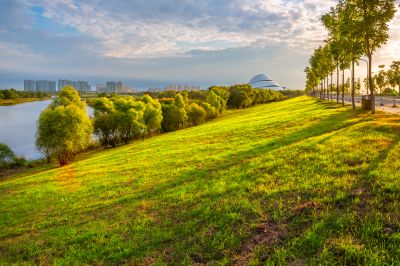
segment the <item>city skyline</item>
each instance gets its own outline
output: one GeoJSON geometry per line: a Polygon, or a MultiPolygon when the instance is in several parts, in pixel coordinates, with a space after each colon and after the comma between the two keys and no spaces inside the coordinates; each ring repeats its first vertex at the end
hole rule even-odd
{"type": "MultiPolygon", "coordinates": [[[[194,2],[187,0],[169,2],[154,0],[144,3],[140,1],[125,2],[121,1],[95,1],[5,0],[0,2],[0,87],[22,87],[25,78],[52,79],[62,76],[72,80],[87,80],[93,85],[98,80],[121,80],[128,85],[144,89],[172,83],[188,83],[205,88],[212,85],[229,85],[237,83],[246,83],[255,75],[264,73],[283,86],[294,89],[303,89],[305,77],[303,70],[307,64],[308,56],[321,42],[327,35],[318,19],[335,1],[311,0],[274,0],[270,1],[254,0],[241,0],[213,2],[194,2]]],[[[377,51],[374,61],[376,66],[383,63],[387,65],[400,54],[400,24],[399,13],[390,24],[389,43],[377,51]]],[[[359,76],[363,77],[367,67],[361,62],[357,72],[359,76]]]]}

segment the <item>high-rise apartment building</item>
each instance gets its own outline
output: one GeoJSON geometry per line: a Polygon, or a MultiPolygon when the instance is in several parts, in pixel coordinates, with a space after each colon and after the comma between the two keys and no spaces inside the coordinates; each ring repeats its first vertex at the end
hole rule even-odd
{"type": "Polygon", "coordinates": [[[107,92],[106,89],[106,84],[96,84],[96,89],[97,93],[103,93],[107,92]]]}
{"type": "Polygon", "coordinates": [[[36,91],[35,82],[34,80],[24,80],[24,91],[29,91],[31,92],[36,91]]]}
{"type": "Polygon", "coordinates": [[[113,81],[110,81],[106,82],[106,92],[113,93],[121,92],[122,90],[122,82],[120,81],[117,82],[113,81]]]}
{"type": "Polygon", "coordinates": [[[56,92],[56,83],[55,81],[45,80],[37,80],[35,83],[35,87],[36,91],[45,92],[56,92]]]}
{"type": "Polygon", "coordinates": [[[76,84],[76,89],[81,92],[90,92],[91,90],[91,86],[88,82],[84,81],[77,81],[76,84]]]}
{"type": "Polygon", "coordinates": [[[80,92],[89,92],[91,91],[91,87],[89,83],[85,81],[79,81],[63,80],[59,80],[58,83],[58,90],[60,91],[66,86],[70,86],[74,88],[80,92]]]}

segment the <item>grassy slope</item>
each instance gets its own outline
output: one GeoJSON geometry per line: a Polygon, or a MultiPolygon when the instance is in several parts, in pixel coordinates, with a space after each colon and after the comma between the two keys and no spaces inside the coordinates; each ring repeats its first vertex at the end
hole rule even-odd
{"type": "Polygon", "coordinates": [[[0,181],[0,262],[69,263],[73,262],[106,264],[119,263],[147,264],[208,263],[239,264],[272,262],[361,264],[392,263],[400,260],[400,161],[399,157],[400,117],[381,113],[372,116],[303,97],[229,113],[222,118],[204,125],[166,134],[118,148],[95,153],[67,167],[0,181]]]}

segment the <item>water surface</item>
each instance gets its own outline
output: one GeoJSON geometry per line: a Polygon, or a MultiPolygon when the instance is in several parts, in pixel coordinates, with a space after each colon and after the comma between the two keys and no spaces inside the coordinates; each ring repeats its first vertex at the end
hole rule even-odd
{"type": "MultiPolygon", "coordinates": [[[[45,100],[43,101],[39,101],[26,103],[10,106],[0,106],[0,143],[5,143],[19,156],[23,156],[29,160],[42,158],[44,156],[35,149],[35,137],[37,126],[37,121],[41,112],[51,103],[51,100],[45,100]]],[[[89,106],[88,113],[92,114],[92,109],[89,106]]]]}

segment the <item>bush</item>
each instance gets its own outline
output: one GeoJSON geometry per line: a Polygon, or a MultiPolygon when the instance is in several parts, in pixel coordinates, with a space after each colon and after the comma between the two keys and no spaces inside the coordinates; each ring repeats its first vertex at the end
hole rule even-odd
{"type": "Polygon", "coordinates": [[[144,113],[144,125],[145,123],[147,133],[151,134],[154,132],[158,132],[161,127],[161,123],[163,118],[162,113],[161,105],[158,101],[153,99],[147,95],[146,95],[142,97],[142,100],[146,105],[144,113]]]}
{"type": "Polygon", "coordinates": [[[221,114],[225,111],[226,107],[226,100],[225,100],[212,91],[210,91],[207,96],[206,99],[206,103],[210,104],[213,107],[217,110],[219,114],[221,114]]]}
{"type": "Polygon", "coordinates": [[[289,98],[292,98],[304,95],[305,93],[305,91],[303,90],[282,90],[284,91],[280,91],[280,93],[289,98]]]}
{"type": "Polygon", "coordinates": [[[9,146],[5,145],[7,144],[0,143],[0,169],[20,168],[26,165],[26,160],[24,157],[16,156],[9,146]]]}
{"type": "Polygon", "coordinates": [[[16,156],[9,146],[5,145],[7,144],[0,143],[0,169],[7,169],[13,162],[16,156]]]}
{"type": "Polygon", "coordinates": [[[189,106],[188,111],[188,121],[194,125],[198,125],[205,122],[206,116],[206,111],[201,107],[195,103],[193,103],[189,106]]]}
{"type": "Polygon", "coordinates": [[[244,84],[246,85],[236,85],[232,86],[229,90],[230,92],[228,101],[228,105],[233,108],[246,108],[252,105],[253,105],[254,93],[254,92],[250,85],[244,84]]]}
{"type": "Polygon", "coordinates": [[[20,168],[26,166],[27,162],[27,160],[22,156],[16,156],[11,164],[11,168],[20,168]]]}
{"type": "Polygon", "coordinates": [[[216,108],[205,102],[200,102],[199,105],[205,110],[206,114],[206,120],[208,121],[217,118],[219,114],[218,110],[216,108]]]}

